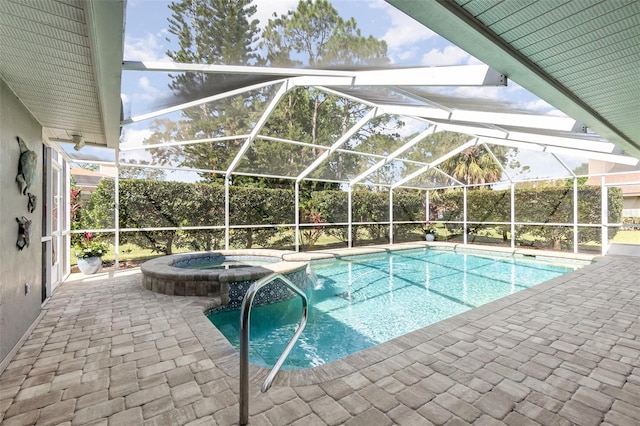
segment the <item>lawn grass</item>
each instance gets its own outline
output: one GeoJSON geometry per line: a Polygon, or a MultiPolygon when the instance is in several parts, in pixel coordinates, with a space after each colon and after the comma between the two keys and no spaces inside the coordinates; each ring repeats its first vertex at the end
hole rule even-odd
{"type": "MultiPolygon", "coordinates": [[[[120,262],[129,262],[135,265],[149,259],[163,255],[130,243],[120,245],[120,262]]],[[[501,233],[493,229],[484,229],[467,237],[469,243],[505,246],[510,246],[510,239],[505,242],[501,233]]],[[[313,246],[309,248],[301,247],[305,251],[347,247],[347,242],[329,234],[323,234],[313,246]]],[[[612,243],[633,244],[640,244],[640,230],[619,230],[611,241],[612,243]]],[[[528,235],[523,235],[518,240],[517,244],[523,247],[552,249],[542,239],[528,235]]],[[[359,231],[355,246],[363,246],[389,243],[386,238],[378,240],[367,238],[364,230],[359,231]]],[[[438,228],[437,239],[442,241],[463,242],[463,235],[450,233],[445,228],[438,228]]],[[[601,250],[600,242],[592,241],[591,242],[581,243],[579,247],[579,252],[596,253],[601,250]]],[[[424,237],[419,231],[407,234],[403,241],[396,240],[396,242],[422,241],[424,237]]],[[[113,248],[103,257],[103,261],[107,264],[115,262],[115,254],[113,248]]],[[[173,253],[183,253],[191,251],[190,249],[173,247],[173,253]]],[[[71,265],[77,265],[77,259],[71,250],[71,265]]],[[[277,247],[286,250],[294,250],[293,246],[277,247]]],[[[252,248],[261,248],[257,245],[252,248]]]]}
{"type": "Polygon", "coordinates": [[[619,230],[611,241],[611,242],[625,244],[640,244],[640,228],[635,230],[619,230]]]}

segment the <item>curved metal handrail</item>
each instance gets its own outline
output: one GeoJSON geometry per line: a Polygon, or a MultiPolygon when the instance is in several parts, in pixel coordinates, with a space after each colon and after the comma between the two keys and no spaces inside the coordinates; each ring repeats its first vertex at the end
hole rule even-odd
{"type": "Polygon", "coordinates": [[[240,330],[240,389],[239,402],[240,418],[239,423],[245,426],[248,422],[248,398],[249,382],[248,378],[249,362],[249,333],[250,313],[254,297],[261,288],[278,279],[282,281],[289,288],[302,298],[302,318],[294,334],[268,375],[261,389],[264,392],[268,391],[274,379],[298,338],[306,326],[308,313],[308,301],[305,293],[283,275],[275,273],[266,276],[252,284],[247,291],[243,300],[241,309],[240,330]]]}

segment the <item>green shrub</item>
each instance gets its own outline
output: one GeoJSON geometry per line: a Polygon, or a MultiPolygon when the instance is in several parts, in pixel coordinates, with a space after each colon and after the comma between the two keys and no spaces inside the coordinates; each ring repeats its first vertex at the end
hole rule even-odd
{"type": "MultiPolygon", "coordinates": [[[[184,228],[215,225],[221,228],[200,230],[180,229],[122,233],[120,242],[133,244],[164,254],[171,254],[173,247],[200,250],[218,249],[224,246],[225,188],[217,184],[136,180],[120,179],[119,208],[119,228],[184,228]]],[[[562,187],[522,188],[515,191],[516,222],[549,223],[567,223],[571,226],[545,225],[518,225],[516,235],[527,235],[543,241],[557,250],[573,243],[573,189],[562,187]]],[[[230,186],[230,226],[294,223],[295,219],[294,203],[295,195],[291,189],[273,189],[230,186]]],[[[343,242],[348,241],[348,226],[324,226],[348,221],[348,193],[343,191],[328,190],[305,193],[305,200],[301,202],[301,222],[324,224],[306,229],[312,233],[303,236],[303,242],[308,248],[315,244],[323,233],[343,242]]],[[[352,195],[352,221],[371,224],[352,225],[352,242],[356,242],[358,236],[373,241],[385,241],[388,237],[389,197],[388,192],[354,191],[352,195]]],[[[468,232],[475,233],[484,228],[490,228],[502,233],[504,240],[510,230],[510,225],[490,225],[491,222],[510,222],[510,190],[468,190],[467,194],[468,232]]],[[[415,222],[394,225],[394,233],[396,241],[409,240],[421,233],[424,216],[424,191],[396,191],[393,198],[393,213],[395,222],[415,222]]],[[[114,180],[103,179],[92,196],[82,216],[82,226],[89,229],[112,228],[114,207],[114,180]]],[[[292,244],[291,229],[272,226],[234,229],[230,232],[230,246],[235,247],[275,247],[292,244]]],[[[430,221],[463,221],[463,190],[447,190],[430,192],[430,221]]],[[[578,223],[600,224],[601,206],[600,186],[579,186],[578,223]]],[[[620,188],[609,188],[609,222],[621,222],[622,194],[620,188]]],[[[600,227],[580,227],[579,242],[598,240],[600,227]]],[[[462,224],[446,224],[448,234],[462,234],[462,224]]],[[[610,229],[610,236],[614,237],[618,229],[610,229]]]]}

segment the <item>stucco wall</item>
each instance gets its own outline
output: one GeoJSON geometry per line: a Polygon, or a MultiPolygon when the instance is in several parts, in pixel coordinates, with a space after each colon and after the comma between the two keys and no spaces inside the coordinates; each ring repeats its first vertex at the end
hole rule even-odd
{"type": "Polygon", "coordinates": [[[42,284],[41,269],[42,203],[42,128],[4,82],[0,78],[0,363],[7,355],[28,329],[41,312],[41,288],[42,284]],[[27,211],[28,197],[21,194],[16,179],[20,151],[16,136],[21,136],[29,148],[38,154],[37,179],[29,191],[37,196],[37,208],[32,214],[27,211]],[[32,221],[29,246],[19,251],[16,245],[18,230],[17,218],[24,216],[32,221]],[[25,295],[25,283],[30,284],[30,293],[25,295]]]}

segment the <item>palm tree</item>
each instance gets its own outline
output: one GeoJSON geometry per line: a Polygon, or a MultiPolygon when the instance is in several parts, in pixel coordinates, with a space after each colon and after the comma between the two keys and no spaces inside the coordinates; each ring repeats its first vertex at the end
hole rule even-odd
{"type": "MultiPolygon", "coordinates": [[[[468,185],[473,185],[493,183],[499,181],[503,171],[486,149],[481,146],[474,146],[465,150],[459,154],[445,161],[438,166],[441,170],[461,182],[468,185]]],[[[482,188],[481,185],[475,188],[482,188]]]]}

